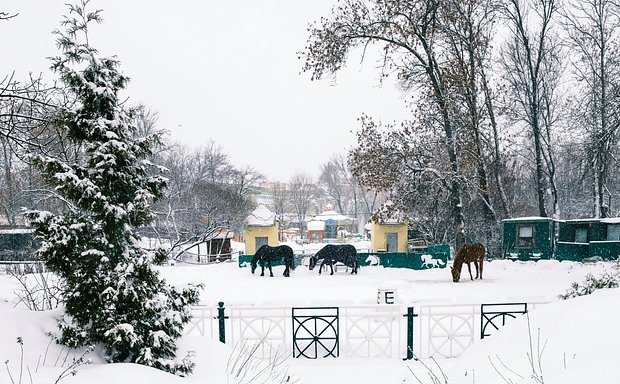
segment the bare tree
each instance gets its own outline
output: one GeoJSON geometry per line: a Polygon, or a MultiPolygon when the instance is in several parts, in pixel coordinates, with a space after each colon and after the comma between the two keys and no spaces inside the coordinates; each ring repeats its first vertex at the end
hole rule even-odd
{"type": "Polygon", "coordinates": [[[434,124],[440,128],[442,148],[448,160],[445,182],[450,194],[449,204],[453,225],[455,242],[457,246],[464,242],[464,233],[462,188],[459,178],[460,170],[457,155],[457,134],[452,114],[449,87],[441,58],[442,50],[438,45],[440,20],[439,11],[441,3],[435,0],[373,1],[352,0],[341,3],[332,9],[330,17],[322,19],[319,25],[311,25],[309,43],[303,54],[305,61],[304,70],[311,71],[313,80],[338,72],[347,60],[349,51],[357,47],[366,47],[376,43],[383,44],[383,75],[396,71],[402,84],[407,89],[424,89],[424,97],[430,98],[434,112],[438,117],[434,124]]]}
{"type": "Polygon", "coordinates": [[[555,101],[554,93],[557,88],[558,73],[562,68],[558,60],[559,54],[559,47],[557,38],[552,31],[553,22],[558,12],[557,0],[537,0],[527,3],[522,0],[506,0],[500,8],[509,30],[509,37],[503,49],[501,59],[505,80],[508,86],[508,99],[511,116],[514,120],[525,124],[534,143],[534,156],[537,201],[539,215],[547,217],[546,191],[550,184],[554,200],[554,215],[559,216],[555,186],[554,174],[547,165],[552,166],[553,154],[545,144],[545,137],[550,137],[553,119],[552,109],[555,101]]]}
{"type": "Polygon", "coordinates": [[[571,62],[574,76],[578,84],[578,91],[574,95],[573,121],[577,123],[575,129],[581,129],[585,138],[584,155],[588,165],[587,171],[592,184],[593,213],[596,218],[609,216],[611,195],[609,183],[614,153],[617,151],[620,104],[620,4],[613,0],[568,0],[564,20],[565,29],[568,36],[566,42],[573,54],[571,62]]]}
{"type": "Polygon", "coordinates": [[[323,186],[326,193],[335,203],[338,211],[342,213],[346,212],[347,201],[351,195],[355,196],[355,192],[352,190],[348,171],[346,165],[346,161],[342,155],[337,155],[332,157],[329,161],[320,166],[320,170],[319,183],[323,186]]]}
{"type": "Polygon", "coordinates": [[[273,200],[273,207],[277,222],[279,223],[279,238],[282,242],[283,238],[282,232],[285,228],[286,222],[286,215],[289,204],[289,198],[290,200],[289,192],[287,188],[287,184],[277,181],[270,183],[269,189],[273,200]]]}
{"type": "Polygon", "coordinates": [[[305,230],[304,223],[316,192],[316,186],[310,176],[303,174],[295,174],[290,180],[288,184],[289,193],[291,205],[297,218],[301,234],[303,239],[305,230]]]}

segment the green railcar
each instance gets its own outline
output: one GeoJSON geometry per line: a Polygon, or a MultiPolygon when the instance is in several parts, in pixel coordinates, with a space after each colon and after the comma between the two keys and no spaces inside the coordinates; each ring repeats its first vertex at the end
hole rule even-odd
{"type": "Polygon", "coordinates": [[[508,219],[503,221],[503,248],[504,258],[515,260],[530,260],[551,259],[576,261],[595,260],[614,260],[620,256],[620,218],[562,220],[554,220],[550,218],[533,217],[508,219]]]}
{"type": "Polygon", "coordinates": [[[536,217],[526,217],[503,220],[503,235],[502,244],[503,256],[506,259],[519,260],[529,260],[552,259],[554,252],[554,220],[550,218],[536,217]]]}

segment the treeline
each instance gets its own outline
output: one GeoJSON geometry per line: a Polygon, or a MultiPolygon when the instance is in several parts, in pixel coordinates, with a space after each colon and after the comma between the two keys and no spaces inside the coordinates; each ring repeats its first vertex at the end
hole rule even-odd
{"type": "Polygon", "coordinates": [[[301,54],[304,69],[315,79],[330,77],[342,69],[350,58],[374,48],[380,53],[379,76],[394,76],[410,98],[412,118],[399,124],[383,124],[368,116],[361,116],[356,147],[349,154],[348,163],[353,175],[369,188],[388,193],[398,208],[405,211],[432,241],[460,244],[466,241],[484,241],[494,253],[498,251],[501,219],[509,217],[534,216],[569,218],[618,216],[620,207],[615,200],[620,188],[617,156],[620,97],[619,4],[608,0],[559,1],[553,0],[392,0],[385,1],[350,0],[337,2],[329,15],[310,26],[307,46],[301,54]]]}
{"type": "MultiPolygon", "coordinates": [[[[620,96],[619,4],[606,0],[470,0],[350,0],[338,2],[327,17],[310,26],[308,44],[301,54],[303,68],[314,80],[334,75],[352,58],[374,48],[381,56],[379,76],[396,78],[409,97],[411,119],[390,125],[362,115],[356,144],[346,158],[336,156],[321,166],[319,180],[299,174],[284,182],[271,182],[251,167],[236,167],[214,141],[196,149],[164,142],[150,161],[168,168],[170,183],[164,197],[154,207],[157,219],[149,230],[170,238],[193,235],[209,223],[226,222],[240,224],[255,205],[254,195],[266,194],[283,227],[302,226],[308,215],[319,212],[330,202],[343,214],[369,217],[387,199],[410,217],[417,235],[437,243],[461,244],[466,241],[484,241],[494,253],[499,245],[501,219],[519,216],[549,216],[563,219],[618,216],[620,180],[617,161],[620,96]]],[[[70,108],[76,101],[58,85],[48,86],[40,77],[17,82],[10,73],[0,81],[0,211],[14,225],[22,207],[58,211],[69,208],[28,161],[34,153],[79,162],[84,150],[62,134],[60,110],[70,108]]],[[[156,129],[156,114],[138,106],[133,115],[143,134],[156,129]]],[[[12,15],[0,12],[0,20],[12,15]]]]}

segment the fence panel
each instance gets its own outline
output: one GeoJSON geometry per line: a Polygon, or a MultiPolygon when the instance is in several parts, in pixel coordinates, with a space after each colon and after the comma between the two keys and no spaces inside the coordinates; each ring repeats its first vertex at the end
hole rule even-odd
{"type": "MultiPolygon", "coordinates": [[[[224,319],[225,342],[231,345],[257,345],[254,351],[255,357],[268,358],[284,351],[295,356],[313,358],[330,356],[363,357],[391,357],[401,358],[458,357],[473,344],[506,324],[506,320],[525,313],[541,303],[500,303],[496,304],[425,305],[406,308],[396,305],[383,304],[363,306],[286,308],[282,307],[240,307],[224,308],[226,315],[224,319]]],[[[217,338],[219,333],[218,308],[194,306],[194,317],[186,329],[185,335],[195,334],[217,338]]]]}

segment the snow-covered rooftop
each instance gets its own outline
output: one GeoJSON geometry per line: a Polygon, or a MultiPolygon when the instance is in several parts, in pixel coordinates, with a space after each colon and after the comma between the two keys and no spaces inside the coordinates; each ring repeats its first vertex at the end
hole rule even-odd
{"type": "Polygon", "coordinates": [[[320,220],[312,220],[307,223],[307,229],[310,231],[321,231],[325,229],[325,222],[320,220]]]}
{"type": "Polygon", "coordinates": [[[534,216],[530,216],[528,217],[522,217],[512,218],[501,220],[504,221],[523,221],[542,220],[553,220],[552,218],[546,217],[534,216]]]}
{"type": "Polygon", "coordinates": [[[609,218],[601,219],[601,223],[612,224],[620,224],[620,217],[616,217],[614,218],[609,218]]]}
{"type": "Polygon", "coordinates": [[[263,205],[259,205],[246,219],[246,224],[250,226],[270,226],[275,224],[275,213],[271,211],[263,205]]]}
{"type": "Polygon", "coordinates": [[[8,227],[6,228],[0,228],[0,234],[29,234],[34,232],[34,228],[24,227],[19,228],[13,227],[8,227]]]}
{"type": "Polygon", "coordinates": [[[329,203],[326,207],[326,210],[316,215],[309,220],[312,221],[328,221],[326,220],[340,221],[349,220],[354,221],[355,219],[348,216],[343,215],[334,210],[333,206],[329,203]]]}

